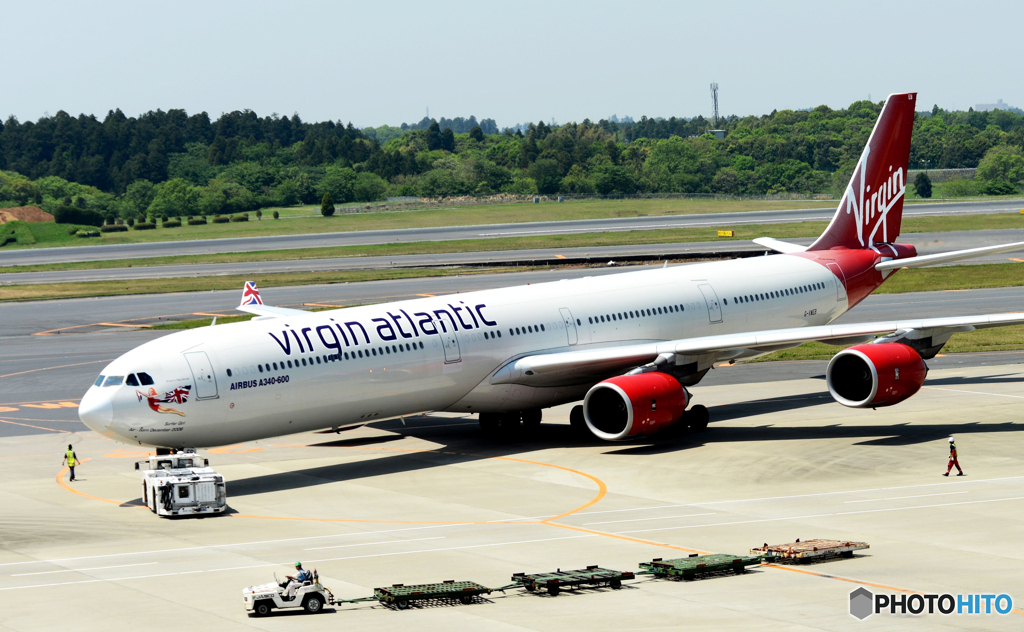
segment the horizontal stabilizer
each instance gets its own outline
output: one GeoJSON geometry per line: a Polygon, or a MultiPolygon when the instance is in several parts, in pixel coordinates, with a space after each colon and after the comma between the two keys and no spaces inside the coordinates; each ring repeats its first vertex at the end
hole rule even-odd
{"type": "Polygon", "coordinates": [[[1015,242],[1007,244],[934,254],[902,259],[896,259],[876,264],[875,269],[881,271],[905,268],[922,267],[972,258],[983,255],[1024,250],[1024,242],[1015,242]]]}
{"type": "Polygon", "coordinates": [[[808,246],[803,246],[767,237],[753,239],[754,243],[763,246],[780,253],[786,254],[804,252],[808,249],[808,246]]]}

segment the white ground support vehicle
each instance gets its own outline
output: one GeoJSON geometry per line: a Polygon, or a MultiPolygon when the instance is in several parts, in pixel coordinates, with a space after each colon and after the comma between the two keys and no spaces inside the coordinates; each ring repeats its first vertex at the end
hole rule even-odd
{"type": "Polygon", "coordinates": [[[225,478],[209,467],[208,460],[200,457],[192,450],[168,455],[151,456],[148,460],[136,463],[136,469],[142,472],[143,502],[155,513],[160,516],[208,515],[222,513],[227,507],[225,478]]]}
{"type": "Polygon", "coordinates": [[[250,586],[243,589],[244,608],[248,612],[260,617],[269,615],[272,609],[279,609],[302,608],[308,614],[320,613],[326,605],[334,605],[334,597],[330,590],[323,586],[319,581],[318,573],[314,570],[312,580],[304,582],[295,589],[293,598],[289,599],[286,590],[289,581],[280,582],[275,574],[275,582],[254,586],[250,586]]]}

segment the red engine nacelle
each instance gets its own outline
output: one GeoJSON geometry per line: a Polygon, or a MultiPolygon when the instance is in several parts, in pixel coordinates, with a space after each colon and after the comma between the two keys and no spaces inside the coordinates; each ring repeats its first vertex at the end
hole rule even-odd
{"type": "Polygon", "coordinates": [[[677,422],[683,415],[688,403],[688,393],[675,378],[665,373],[653,372],[640,374],[614,377],[596,384],[588,391],[583,404],[584,417],[589,428],[598,438],[614,441],[653,433],[677,422]]]}
{"type": "Polygon", "coordinates": [[[846,406],[862,408],[894,405],[912,396],[921,388],[927,374],[927,367],[917,351],[909,346],[899,343],[880,343],[854,346],[839,352],[831,359],[826,372],[826,379],[829,390],[835,400],[846,406]]]}

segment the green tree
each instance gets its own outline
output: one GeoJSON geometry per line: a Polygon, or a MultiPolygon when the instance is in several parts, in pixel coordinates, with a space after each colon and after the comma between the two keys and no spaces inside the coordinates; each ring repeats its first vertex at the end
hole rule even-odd
{"type": "Polygon", "coordinates": [[[325,217],[332,216],[335,212],[335,204],[330,192],[329,191],[324,194],[321,203],[321,214],[325,217]]]}
{"type": "Polygon", "coordinates": [[[455,141],[454,134],[450,128],[445,128],[440,135],[440,149],[450,152],[455,152],[455,141]]]}
{"type": "Polygon", "coordinates": [[[146,211],[153,214],[187,214],[195,212],[198,208],[199,191],[183,179],[176,178],[157,185],[154,197],[146,211]]]}
{"type": "Polygon", "coordinates": [[[932,194],[932,183],[927,173],[922,171],[915,178],[914,183],[915,189],[918,195],[923,198],[931,198],[932,194]]]}
{"type": "Polygon", "coordinates": [[[126,209],[126,215],[136,214],[148,208],[154,198],[156,193],[154,184],[148,180],[142,179],[129,184],[122,198],[125,203],[126,209]]]}
{"type": "Polygon", "coordinates": [[[551,194],[557,192],[561,183],[562,178],[557,160],[548,158],[544,158],[536,161],[527,170],[529,177],[535,181],[538,192],[542,194],[551,194]]]}
{"type": "Polygon", "coordinates": [[[480,126],[473,126],[469,132],[469,137],[473,140],[480,142],[484,142],[484,134],[480,126]]]}
{"type": "Polygon", "coordinates": [[[431,123],[426,132],[425,137],[427,149],[431,151],[436,150],[441,148],[441,133],[440,128],[436,121],[431,123]]]}
{"type": "Polygon", "coordinates": [[[1024,181],[1024,158],[1020,149],[1007,146],[997,146],[988,150],[979,164],[977,174],[978,179],[987,182],[998,182],[1016,185],[1024,181]]]}
{"type": "Polygon", "coordinates": [[[375,174],[370,172],[362,172],[357,175],[356,180],[353,185],[353,196],[355,201],[361,202],[365,202],[381,200],[385,197],[388,185],[387,181],[375,174]]]}
{"type": "Polygon", "coordinates": [[[315,188],[320,197],[329,192],[335,202],[340,203],[350,202],[354,200],[353,188],[356,180],[356,173],[353,169],[346,167],[329,166],[315,188]]]}

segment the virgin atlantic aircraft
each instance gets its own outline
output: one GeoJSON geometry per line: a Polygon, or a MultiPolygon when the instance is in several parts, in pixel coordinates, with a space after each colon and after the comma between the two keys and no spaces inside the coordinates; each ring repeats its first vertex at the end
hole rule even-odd
{"type": "Polygon", "coordinates": [[[827,367],[827,387],[837,402],[850,407],[887,407],[909,398],[923,386],[929,360],[955,332],[1024,323],[1024,313],[829,325],[864,299],[897,270],[965,259],[982,254],[1024,249],[1024,242],[918,257],[913,246],[899,244],[916,94],[889,95],[832,221],[824,233],[808,248],[767,238],[755,240],[780,255],[672,267],[312,313],[263,305],[255,285],[247,283],[239,310],[258,315],[250,321],[182,331],[144,344],[108,364],[82,399],[78,415],[97,433],[124,442],[166,449],[203,448],[433,411],[477,412],[484,431],[541,423],[541,409],[582,400],[570,413],[573,425],[609,442],[652,434],[676,423],[703,429],[709,421],[706,407],[692,404],[691,390],[713,365],[752,357],[814,341],[853,346],[837,353],[827,367]]]}

